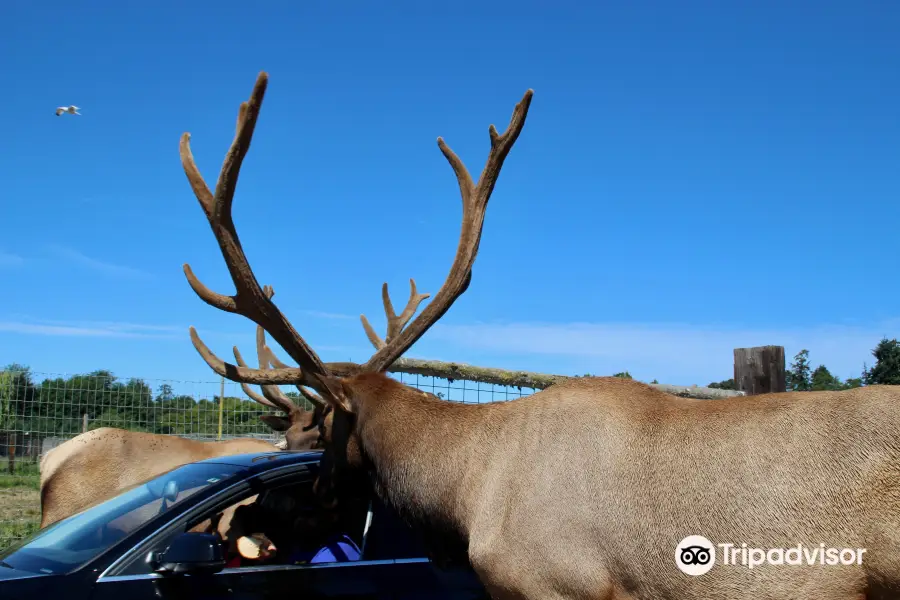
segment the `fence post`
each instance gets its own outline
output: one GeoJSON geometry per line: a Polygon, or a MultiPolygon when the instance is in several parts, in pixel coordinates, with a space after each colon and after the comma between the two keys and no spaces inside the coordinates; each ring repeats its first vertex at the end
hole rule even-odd
{"type": "Polygon", "coordinates": [[[737,389],[744,392],[748,395],[782,392],[786,391],[785,360],[784,347],[771,345],[749,348],[734,348],[734,380],[737,389]]]}
{"type": "Polygon", "coordinates": [[[219,404],[218,427],[218,434],[217,439],[222,440],[223,418],[224,394],[225,379],[223,375],[220,379],[220,393],[219,404]]]}
{"type": "Polygon", "coordinates": [[[15,472],[16,439],[16,433],[17,432],[13,431],[9,433],[7,438],[8,446],[8,470],[11,475],[15,472]]]}
{"type": "Polygon", "coordinates": [[[88,422],[89,418],[87,413],[86,411],[83,415],[82,424],[82,433],[86,433],[88,429],[88,422]]]}

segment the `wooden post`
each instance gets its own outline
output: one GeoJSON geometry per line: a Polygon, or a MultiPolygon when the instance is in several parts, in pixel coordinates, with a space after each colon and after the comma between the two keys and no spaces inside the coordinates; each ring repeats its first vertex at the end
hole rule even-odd
{"type": "Polygon", "coordinates": [[[7,440],[8,442],[8,470],[10,474],[13,474],[15,470],[16,442],[16,432],[9,432],[7,440]]]}
{"type": "Polygon", "coordinates": [[[86,433],[88,429],[88,413],[84,413],[83,416],[82,429],[82,433],[86,433]]]}
{"type": "Polygon", "coordinates": [[[222,440],[223,418],[224,392],[225,378],[221,376],[220,381],[220,395],[219,404],[218,427],[218,434],[217,439],[222,440]]]}
{"type": "Polygon", "coordinates": [[[744,391],[748,395],[782,392],[786,391],[785,360],[784,346],[762,346],[761,347],[743,348],[734,349],[734,379],[737,390],[744,391]]]}

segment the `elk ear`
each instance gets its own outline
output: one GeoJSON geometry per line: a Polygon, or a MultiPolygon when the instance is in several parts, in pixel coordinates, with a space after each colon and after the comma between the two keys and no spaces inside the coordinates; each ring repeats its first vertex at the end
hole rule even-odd
{"type": "Polygon", "coordinates": [[[260,419],[271,428],[275,431],[282,432],[287,431],[291,425],[291,420],[287,417],[279,415],[261,415],[260,419]]]}
{"type": "Polygon", "coordinates": [[[334,377],[326,375],[318,375],[317,377],[321,385],[323,393],[323,399],[336,408],[348,413],[354,413],[351,390],[346,386],[341,378],[334,377]]]}

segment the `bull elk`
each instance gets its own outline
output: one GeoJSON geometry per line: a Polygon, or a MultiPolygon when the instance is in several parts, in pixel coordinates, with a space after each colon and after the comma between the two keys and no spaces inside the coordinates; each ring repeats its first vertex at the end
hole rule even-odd
{"type": "MultiPolygon", "coordinates": [[[[130,431],[117,428],[103,427],[80,434],[48,452],[41,460],[40,471],[41,523],[42,528],[77,513],[130,487],[184,464],[219,456],[284,449],[303,450],[315,448],[319,441],[318,425],[323,407],[319,404],[311,411],[303,410],[276,386],[262,386],[262,394],[256,393],[242,382],[242,389],[249,397],[264,406],[284,412],[284,416],[276,414],[261,415],[260,419],[275,431],[284,432],[285,441],[277,445],[255,438],[241,438],[222,441],[205,441],[185,439],[177,436],[130,431]]],[[[256,342],[260,370],[268,369],[273,356],[267,346],[263,327],[257,327],[256,342]]],[[[236,345],[233,350],[237,363],[246,366],[236,345]]],[[[269,285],[264,291],[270,297],[275,293],[269,285]]],[[[227,517],[221,524],[227,528],[227,517]]]]}
{"type": "Polygon", "coordinates": [[[388,327],[383,341],[361,317],[375,352],[365,364],[323,363],[257,283],[235,230],[231,207],[239,173],[257,121],[269,78],[261,72],[248,102],[241,103],[236,133],[213,192],[207,186],[194,163],[187,132],[181,137],[180,154],[184,171],[212,229],[237,291],[232,297],[210,291],[184,264],[187,282],[204,302],[221,310],[242,315],[264,328],[299,365],[260,370],[224,363],[189,329],[194,346],[213,371],[235,381],[257,384],[295,384],[314,391],[330,408],[322,422],[331,476],[357,471],[369,476],[378,495],[451,556],[456,552],[468,560],[494,598],[694,599],[723,598],[890,598],[900,592],[900,388],[876,386],[841,392],[780,393],[713,401],[678,398],[636,381],[605,377],[573,379],[518,400],[473,406],[438,400],[390,378],[383,372],[432,326],[469,286],[482,230],[485,210],[504,161],[523,128],[532,97],[531,89],[514,109],[509,127],[502,135],[491,125],[488,162],[476,184],[457,155],[438,137],[438,146],[456,174],[463,202],[461,238],[447,278],[430,304],[407,326],[422,299],[413,285],[408,306],[399,316],[394,313],[385,285],[382,290],[388,327]],[[740,566],[721,564],[702,576],[686,575],[676,564],[677,547],[690,534],[742,548],[842,547],[867,549],[861,564],[740,566]]]}

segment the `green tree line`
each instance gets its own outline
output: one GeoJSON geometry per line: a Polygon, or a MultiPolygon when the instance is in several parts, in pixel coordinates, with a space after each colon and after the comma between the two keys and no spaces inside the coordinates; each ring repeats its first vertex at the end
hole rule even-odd
{"type": "MultiPolygon", "coordinates": [[[[81,432],[84,416],[87,415],[89,429],[107,426],[164,434],[195,434],[214,435],[218,432],[219,396],[199,400],[189,395],[175,395],[170,384],[162,384],[154,391],[143,379],[133,378],[122,381],[105,369],[63,378],[50,378],[37,382],[27,366],[12,363],[0,371],[0,433],[11,431],[70,436],[81,432]]],[[[238,434],[271,433],[271,429],[260,420],[258,416],[274,411],[251,400],[225,395],[223,403],[223,434],[238,434]]],[[[299,393],[286,392],[299,402],[299,393]]]]}
{"type": "MultiPolygon", "coordinates": [[[[35,381],[29,366],[10,364],[0,371],[0,434],[13,431],[49,435],[71,436],[82,431],[83,416],[87,415],[89,429],[106,426],[164,434],[191,434],[214,435],[218,432],[219,398],[199,399],[189,395],[176,395],[169,384],[162,384],[155,391],[143,379],[133,378],[121,381],[109,370],[99,370],[84,374],[35,381]]],[[[897,339],[883,338],[872,352],[875,361],[870,369],[864,364],[860,377],[842,380],[821,364],[812,369],[808,352],[805,348],[796,354],[787,373],[787,389],[791,391],[838,390],[877,384],[900,385],[900,344],[897,339]]],[[[270,434],[270,430],[258,417],[273,411],[249,399],[225,395],[223,403],[223,435],[270,434]]],[[[730,379],[708,384],[711,388],[735,389],[735,381],[730,379]]],[[[624,371],[613,376],[631,379],[631,373],[624,371]]],[[[298,393],[288,392],[295,400],[302,403],[298,393]]]]}

